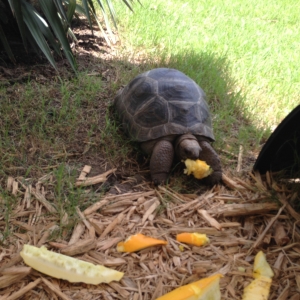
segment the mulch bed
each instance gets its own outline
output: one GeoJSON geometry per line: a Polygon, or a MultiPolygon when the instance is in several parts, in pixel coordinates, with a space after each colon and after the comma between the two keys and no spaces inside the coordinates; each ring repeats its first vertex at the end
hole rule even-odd
{"type": "MultiPolygon", "coordinates": [[[[51,204],[54,192],[51,188],[56,179],[52,173],[46,174],[33,185],[27,183],[25,178],[7,178],[7,193],[14,195],[17,203],[8,222],[5,222],[4,211],[0,215],[0,232],[5,232],[8,226],[11,233],[0,250],[0,299],[136,299],[154,299],[177,287],[217,273],[225,275],[220,281],[222,299],[241,299],[244,287],[251,283],[254,257],[259,250],[263,250],[275,274],[273,280],[269,299],[300,299],[300,233],[297,225],[300,220],[300,215],[290,206],[289,201],[300,196],[285,183],[276,182],[270,175],[263,179],[259,174],[250,174],[246,180],[227,175],[223,177],[224,185],[216,186],[200,195],[178,193],[166,186],[153,188],[146,182],[139,183],[126,193],[91,194],[90,185],[105,181],[115,170],[110,170],[105,174],[89,178],[90,168],[86,167],[79,180],[73,184],[79,186],[88,178],[83,197],[87,199],[94,198],[94,203],[82,211],[77,207],[78,221],[71,234],[62,233],[59,238],[54,238],[54,233],[63,224],[68,224],[68,216],[66,212],[60,221],[56,218],[58,208],[51,204]],[[96,286],[80,283],[75,284],[49,277],[25,266],[19,254],[24,244],[44,245],[50,250],[63,253],[83,260],[113,268],[126,273],[121,281],[96,286]],[[117,243],[138,232],[150,236],[168,241],[167,246],[156,246],[133,253],[119,253],[116,249],[117,243]],[[206,233],[211,242],[203,247],[190,246],[176,242],[176,233],[193,232],[206,233]]],[[[4,199],[0,199],[3,208],[4,199]]]]}

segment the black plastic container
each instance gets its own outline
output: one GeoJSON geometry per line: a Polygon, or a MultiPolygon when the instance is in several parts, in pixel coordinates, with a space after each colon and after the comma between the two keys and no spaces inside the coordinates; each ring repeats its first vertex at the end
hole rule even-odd
{"type": "Polygon", "coordinates": [[[264,174],[268,171],[274,172],[285,171],[284,174],[289,177],[300,176],[300,105],[292,110],[278,126],[271,135],[263,147],[254,165],[253,169],[258,171],[262,174],[264,174]]]}

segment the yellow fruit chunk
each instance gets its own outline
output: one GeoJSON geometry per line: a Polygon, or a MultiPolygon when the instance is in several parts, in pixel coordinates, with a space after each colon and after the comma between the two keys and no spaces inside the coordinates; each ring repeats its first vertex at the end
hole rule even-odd
{"type": "Polygon", "coordinates": [[[185,163],[186,169],[184,169],[184,174],[190,175],[191,173],[195,178],[200,179],[204,178],[210,175],[213,171],[213,169],[208,165],[207,165],[205,161],[202,161],[198,159],[196,160],[187,159],[183,162],[185,163]]]}
{"type": "Polygon", "coordinates": [[[265,254],[261,251],[257,253],[254,261],[253,276],[255,278],[244,290],[243,296],[242,300],[267,300],[269,295],[271,285],[274,274],[270,266],[266,260],[265,254]]]}
{"type": "Polygon", "coordinates": [[[219,283],[219,281],[222,276],[220,273],[215,275],[211,276],[189,284],[178,288],[156,299],[157,300],[220,300],[221,298],[219,283]]]}
{"type": "Polygon", "coordinates": [[[109,283],[114,280],[119,281],[123,277],[124,273],[99,265],[95,265],[91,263],[83,261],[64,255],[47,250],[45,246],[39,248],[29,245],[24,245],[20,254],[26,264],[36,270],[47,275],[60,279],[64,279],[70,282],[83,282],[89,284],[109,283]]]}
{"type": "Polygon", "coordinates": [[[160,245],[166,245],[168,241],[161,240],[146,236],[142,234],[139,233],[128,237],[124,242],[119,242],[117,245],[117,251],[120,252],[134,252],[143,249],[153,246],[160,245]]]}
{"type": "Polygon", "coordinates": [[[253,269],[253,277],[256,278],[261,275],[267,277],[271,278],[275,275],[274,274],[270,266],[266,260],[266,258],[265,254],[261,251],[259,251],[255,257],[253,269]]]}
{"type": "Polygon", "coordinates": [[[270,287],[271,287],[272,279],[267,277],[261,276],[259,277],[261,278],[257,278],[252,281],[244,290],[242,300],[267,300],[269,295],[270,287]]]}
{"type": "Polygon", "coordinates": [[[205,235],[207,234],[193,233],[180,233],[182,234],[177,234],[176,239],[177,241],[185,243],[190,244],[197,246],[201,246],[206,244],[209,243],[209,238],[205,235]]]}

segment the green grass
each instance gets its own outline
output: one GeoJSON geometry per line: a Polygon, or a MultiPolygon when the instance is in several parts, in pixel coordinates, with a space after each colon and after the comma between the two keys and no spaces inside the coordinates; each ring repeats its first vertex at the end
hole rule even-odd
{"type": "MultiPolygon", "coordinates": [[[[47,174],[54,179],[51,183],[47,181],[42,184],[47,191],[47,199],[51,198],[51,202],[58,211],[54,217],[60,225],[60,230],[65,229],[75,223],[78,217],[76,211],[77,206],[83,209],[95,202],[93,191],[87,196],[82,197],[82,190],[74,187],[74,183],[83,166],[87,164],[92,166],[91,176],[98,175],[113,167],[126,168],[129,160],[128,155],[134,150],[127,139],[124,143],[124,138],[114,115],[109,108],[116,91],[115,82],[111,85],[103,82],[99,76],[91,75],[86,72],[80,72],[77,77],[72,78],[68,76],[56,77],[49,76],[46,83],[39,83],[34,80],[9,86],[0,86],[0,214],[4,223],[0,223],[0,231],[4,231],[0,238],[0,242],[11,233],[9,221],[18,205],[24,191],[18,193],[18,197],[12,196],[6,187],[8,175],[14,178],[23,178],[30,180],[26,184],[36,184],[37,180],[47,174]],[[66,225],[64,219],[68,215],[68,225],[66,225]]],[[[109,182],[95,188],[99,195],[111,187],[109,182]]],[[[104,64],[95,60],[91,68],[95,68],[95,63],[104,64]]]]}
{"type": "MultiPolygon", "coordinates": [[[[272,0],[265,2],[260,1],[222,0],[211,1],[197,0],[160,0],[154,1],[142,0],[143,7],[135,5],[135,14],[130,13],[119,5],[117,10],[120,20],[122,44],[125,52],[135,58],[143,56],[154,61],[156,65],[164,65],[175,67],[187,74],[200,84],[208,94],[208,99],[218,119],[229,113],[230,119],[237,117],[236,112],[248,120],[253,127],[250,131],[248,138],[252,140],[251,134],[256,131],[255,140],[260,140],[262,129],[275,127],[299,102],[300,84],[299,60],[300,56],[300,34],[299,30],[300,22],[299,16],[300,4],[298,0],[284,1],[272,0]],[[215,74],[217,69],[226,74],[226,87],[218,82],[215,74]],[[203,58],[208,56],[215,58],[210,63],[203,58]],[[216,104],[214,100],[215,95],[221,102],[216,104]],[[229,95],[223,95],[226,88],[229,95]]],[[[243,126],[237,136],[246,134],[243,126]]],[[[217,129],[222,129],[222,122],[215,125],[217,129]]],[[[223,76],[219,81],[225,81],[223,76]]]]}

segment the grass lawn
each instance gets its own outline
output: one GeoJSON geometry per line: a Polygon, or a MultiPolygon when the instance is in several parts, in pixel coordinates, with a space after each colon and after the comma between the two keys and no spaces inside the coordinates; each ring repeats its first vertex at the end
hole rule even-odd
{"type": "Polygon", "coordinates": [[[135,15],[119,6],[117,12],[120,17],[122,43],[125,51],[133,57],[143,54],[158,65],[164,65],[176,68],[187,74],[200,84],[206,92],[215,117],[215,133],[222,132],[221,136],[235,134],[245,143],[250,140],[259,143],[264,129],[273,129],[299,103],[300,83],[299,61],[300,49],[299,15],[300,11],[300,4],[298,0],[284,1],[271,0],[266,2],[247,0],[243,1],[237,0],[230,1],[218,0],[214,1],[184,0],[159,0],[155,1],[143,0],[143,6],[135,5],[135,15]],[[249,120],[248,124],[241,122],[237,134],[235,129],[230,127],[234,120],[241,117],[249,120]]]}

